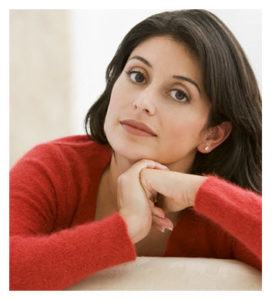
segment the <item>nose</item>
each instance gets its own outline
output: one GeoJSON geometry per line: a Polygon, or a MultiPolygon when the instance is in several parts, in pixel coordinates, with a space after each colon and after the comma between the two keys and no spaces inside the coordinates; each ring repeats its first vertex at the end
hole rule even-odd
{"type": "Polygon", "coordinates": [[[154,115],[156,112],[156,108],[154,102],[155,96],[156,98],[154,90],[147,88],[146,88],[139,93],[133,102],[133,108],[136,110],[142,111],[148,114],[149,115],[154,115]]]}

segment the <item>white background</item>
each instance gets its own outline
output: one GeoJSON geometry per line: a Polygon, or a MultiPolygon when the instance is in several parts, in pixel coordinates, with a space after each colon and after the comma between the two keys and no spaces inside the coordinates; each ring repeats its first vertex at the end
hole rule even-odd
{"type": "MultiPolygon", "coordinates": [[[[107,66],[116,52],[118,46],[123,38],[130,29],[140,21],[151,15],[166,10],[141,10],[137,9],[131,10],[71,10],[70,14],[72,61],[72,72],[73,76],[71,84],[72,88],[71,118],[72,122],[72,133],[77,134],[84,133],[83,126],[83,121],[88,109],[97,99],[103,91],[105,87],[105,73],[107,66]]],[[[253,10],[233,9],[221,10],[210,10],[218,16],[230,29],[235,35],[245,51],[254,70],[259,84],[261,84],[261,10],[253,10]]]]}

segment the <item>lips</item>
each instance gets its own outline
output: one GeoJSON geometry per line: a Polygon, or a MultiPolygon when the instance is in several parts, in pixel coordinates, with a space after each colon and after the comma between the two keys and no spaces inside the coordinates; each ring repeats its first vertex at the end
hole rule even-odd
{"type": "Polygon", "coordinates": [[[142,136],[156,136],[156,135],[152,130],[150,127],[143,123],[135,120],[122,120],[124,121],[120,121],[120,123],[125,130],[133,134],[139,135],[142,136]]]}

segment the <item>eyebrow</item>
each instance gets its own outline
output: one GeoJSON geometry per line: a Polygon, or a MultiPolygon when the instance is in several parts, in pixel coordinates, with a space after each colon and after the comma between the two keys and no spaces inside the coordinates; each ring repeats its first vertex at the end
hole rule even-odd
{"type": "Polygon", "coordinates": [[[194,85],[197,89],[199,93],[200,95],[201,93],[201,91],[197,83],[191,79],[190,78],[178,75],[174,75],[173,78],[186,81],[194,85]]]}
{"type": "Polygon", "coordinates": [[[135,59],[139,60],[148,66],[152,68],[152,65],[144,58],[140,56],[134,56],[129,59],[130,60],[135,59]]]}
{"type": "MultiPolygon", "coordinates": [[[[201,94],[201,91],[197,83],[191,79],[187,77],[178,75],[173,75],[173,78],[176,79],[186,81],[194,85],[197,89],[200,94],[201,94]]],[[[134,56],[128,59],[130,60],[135,59],[139,60],[151,68],[152,68],[152,65],[144,58],[140,56],[134,56]]]]}

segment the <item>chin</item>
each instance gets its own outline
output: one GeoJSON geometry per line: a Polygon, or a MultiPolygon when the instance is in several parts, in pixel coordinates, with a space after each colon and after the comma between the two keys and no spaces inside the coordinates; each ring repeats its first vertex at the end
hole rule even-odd
{"type": "Polygon", "coordinates": [[[142,159],[146,159],[155,160],[155,156],[153,152],[152,154],[152,149],[150,149],[150,146],[143,144],[135,142],[128,141],[127,139],[110,139],[112,138],[108,139],[108,140],[111,146],[111,147],[115,153],[116,154],[134,162],[138,161],[142,159]]]}
{"type": "Polygon", "coordinates": [[[120,145],[116,146],[118,147],[113,147],[114,150],[117,154],[126,158],[129,160],[134,161],[138,161],[142,159],[147,159],[154,160],[154,155],[151,154],[149,150],[148,152],[149,149],[143,149],[146,147],[141,147],[140,145],[132,147],[123,147],[120,145]]]}

